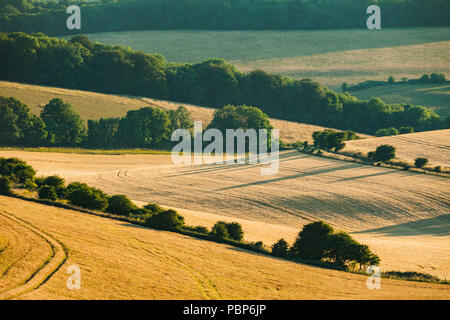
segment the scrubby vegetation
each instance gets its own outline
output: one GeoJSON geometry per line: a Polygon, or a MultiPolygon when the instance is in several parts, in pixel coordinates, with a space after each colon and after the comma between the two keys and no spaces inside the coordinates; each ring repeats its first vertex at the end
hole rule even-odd
{"type": "MultiPolygon", "coordinates": [[[[162,55],[141,53],[121,46],[110,46],[94,43],[84,36],[77,36],[68,41],[49,37],[42,34],[0,33],[0,55],[9,58],[0,60],[0,79],[18,82],[22,82],[101,92],[142,96],[184,102],[216,108],[222,107],[228,104],[254,106],[271,117],[372,134],[379,129],[393,127],[412,127],[417,131],[446,128],[446,122],[432,111],[424,107],[405,104],[387,104],[378,98],[373,98],[368,101],[361,101],[347,93],[337,93],[309,79],[298,80],[257,70],[244,74],[222,59],[211,59],[195,64],[180,64],[168,63],[162,55]],[[61,66],[60,60],[68,61],[61,66]]],[[[141,117],[143,110],[138,114],[130,114],[126,120],[112,119],[90,123],[93,135],[87,140],[96,145],[110,142],[108,132],[123,132],[120,127],[126,128],[126,121],[133,123],[133,117],[141,117]],[[101,136],[102,130],[106,133],[106,137],[101,136]]],[[[35,119],[31,129],[39,131],[43,124],[35,119]]],[[[165,117],[148,110],[148,116],[160,117],[163,122],[165,117]]],[[[2,102],[6,111],[11,113],[12,106],[2,102]]],[[[37,140],[46,138],[36,134],[37,140]]],[[[142,144],[142,140],[138,139],[136,143],[142,144]]],[[[176,123],[169,117],[168,122],[176,123]]],[[[12,137],[20,136],[20,131],[12,137]]],[[[5,120],[0,116],[0,122],[5,120]]]]}
{"type": "Polygon", "coordinates": [[[426,158],[418,157],[420,158],[416,158],[414,164],[416,168],[422,168],[428,163],[428,159],[426,158]]]}
{"type": "Polygon", "coordinates": [[[395,158],[395,147],[394,147],[390,145],[379,145],[374,152],[370,152],[368,153],[368,157],[372,160],[376,162],[385,162],[385,163],[395,158]]]}
{"type": "Polygon", "coordinates": [[[279,257],[285,257],[296,260],[311,261],[329,263],[337,267],[346,269],[350,267],[354,268],[357,263],[361,269],[371,265],[379,265],[380,261],[379,257],[374,254],[369,250],[368,246],[360,244],[348,234],[344,232],[335,233],[331,226],[321,221],[306,224],[299,233],[297,238],[289,249],[285,240],[281,239],[272,246],[272,254],[279,257]]]}
{"type": "Polygon", "coordinates": [[[396,84],[400,85],[407,84],[432,84],[447,83],[447,80],[444,74],[440,73],[432,73],[429,75],[424,73],[420,78],[416,79],[411,79],[403,78],[399,81],[397,81],[391,76],[385,81],[381,81],[369,80],[359,83],[355,85],[350,85],[347,83],[342,83],[342,91],[357,91],[379,86],[396,84]]]}
{"type": "Polygon", "coordinates": [[[354,132],[349,130],[342,132],[337,132],[333,130],[327,129],[328,130],[314,132],[312,136],[314,141],[314,146],[321,149],[339,151],[345,147],[344,141],[360,139],[360,137],[354,132]]]}
{"type": "MultiPolygon", "coordinates": [[[[64,21],[68,17],[65,11],[70,2],[80,5],[84,19],[88,22],[83,26],[84,32],[135,30],[200,29],[225,30],[324,29],[365,28],[366,8],[371,4],[364,0],[339,1],[313,0],[302,1],[282,0],[267,0],[263,1],[241,0],[230,1],[216,0],[104,0],[97,2],[80,0],[55,2],[51,1],[11,0],[1,0],[0,5],[0,30],[15,31],[32,31],[50,32],[57,35],[71,33],[60,21],[64,21]]],[[[376,2],[383,10],[383,27],[440,26],[448,26],[448,13],[450,8],[447,2],[437,0],[417,1],[381,0],[376,2]]]]}

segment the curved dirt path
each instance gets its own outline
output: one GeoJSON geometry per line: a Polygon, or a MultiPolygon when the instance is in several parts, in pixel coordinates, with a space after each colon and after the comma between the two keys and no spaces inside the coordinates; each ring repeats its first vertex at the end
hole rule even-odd
{"type": "MultiPolygon", "coordinates": [[[[67,259],[67,253],[65,248],[62,243],[46,233],[35,227],[31,224],[17,217],[12,214],[2,210],[0,213],[1,216],[25,228],[46,242],[51,247],[51,255],[45,260],[43,264],[39,265],[25,281],[20,285],[0,293],[0,300],[12,299],[29,292],[37,289],[49,280],[53,274],[60,269],[67,259]]],[[[6,274],[8,270],[13,266],[11,265],[3,274],[6,274]]],[[[28,252],[22,257],[23,258],[26,256],[28,252]]]]}

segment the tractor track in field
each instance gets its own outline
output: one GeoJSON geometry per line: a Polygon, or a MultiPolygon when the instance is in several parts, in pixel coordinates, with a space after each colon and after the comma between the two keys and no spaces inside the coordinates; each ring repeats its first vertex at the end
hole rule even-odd
{"type": "Polygon", "coordinates": [[[216,286],[205,274],[193,267],[184,262],[180,259],[176,257],[169,255],[166,251],[159,249],[155,247],[149,243],[138,238],[134,237],[134,241],[138,242],[141,245],[137,246],[131,243],[129,244],[134,248],[140,250],[144,252],[152,257],[161,261],[167,263],[171,264],[181,269],[189,275],[198,285],[200,291],[205,299],[210,300],[218,300],[222,299],[222,296],[218,290],[216,286]]]}
{"type": "Polygon", "coordinates": [[[29,292],[37,289],[47,282],[64,264],[68,257],[68,251],[64,244],[47,233],[34,226],[34,225],[6,211],[0,211],[0,215],[9,220],[20,225],[44,240],[51,247],[51,253],[44,263],[37,267],[24,282],[17,286],[0,293],[0,300],[6,300],[15,298],[29,292]]]}

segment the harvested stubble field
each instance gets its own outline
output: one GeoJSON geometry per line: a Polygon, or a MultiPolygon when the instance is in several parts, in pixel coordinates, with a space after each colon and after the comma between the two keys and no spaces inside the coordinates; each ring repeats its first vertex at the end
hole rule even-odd
{"type": "Polygon", "coordinates": [[[346,142],[346,146],[342,151],[361,152],[366,153],[375,150],[379,145],[388,144],[394,146],[396,149],[396,157],[401,160],[408,162],[413,165],[416,158],[421,157],[427,158],[429,162],[428,166],[437,166],[450,167],[450,129],[440,130],[422,132],[384,137],[379,137],[360,140],[348,141],[346,142]]]}
{"type": "MultiPolygon", "coordinates": [[[[151,105],[160,107],[166,110],[174,110],[180,105],[184,106],[191,112],[192,120],[201,121],[205,128],[212,119],[214,109],[205,107],[148,98],[123,96],[97,93],[93,92],[58,88],[23,84],[19,83],[0,81],[0,95],[5,96],[12,96],[17,98],[27,104],[30,108],[32,113],[39,115],[43,107],[50,100],[54,98],[62,98],[65,102],[69,102],[85,121],[89,119],[96,120],[101,118],[118,117],[122,117],[126,115],[127,111],[137,109],[151,105]]],[[[320,131],[327,128],[319,126],[275,119],[271,119],[272,126],[280,130],[280,138],[285,142],[290,143],[298,141],[307,141],[312,142],[312,133],[315,131],[320,131]]],[[[371,136],[362,134],[362,138],[371,136]]]]}
{"type": "Polygon", "coordinates": [[[238,221],[243,225],[247,241],[263,240],[269,246],[281,237],[292,243],[301,226],[316,219],[322,219],[331,224],[337,229],[351,232],[356,239],[369,245],[372,250],[381,257],[383,271],[394,270],[423,272],[449,279],[450,273],[450,247],[449,182],[448,178],[432,176],[317,157],[292,151],[282,152],[279,172],[272,176],[261,176],[258,165],[172,165],[170,155],[96,155],[41,153],[14,151],[1,151],[0,157],[20,157],[37,169],[40,175],[60,174],[68,181],[81,181],[98,187],[110,194],[125,194],[137,202],[154,202],[178,209],[190,225],[212,226],[217,220],[238,221]]]}
{"type": "Polygon", "coordinates": [[[188,30],[107,32],[88,35],[91,40],[107,44],[129,46],[133,49],[151,53],[162,53],[169,61],[182,62],[199,62],[211,57],[224,58],[243,72],[257,69],[298,78],[311,78],[334,89],[339,89],[343,82],[357,83],[366,80],[385,80],[392,74],[397,80],[403,77],[412,78],[420,77],[424,73],[442,72],[449,75],[450,67],[448,52],[450,44],[449,27],[441,28],[395,28],[370,31],[366,29],[340,30],[303,30],[287,31],[283,30],[263,31],[212,31],[188,30]]]}
{"type": "MultiPolygon", "coordinates": [[[[448,299],[450,292],[446,285],[422,283],[387,279],[382,279],[380,290],[368,290],[366,286],[366,276],[313,267],[244,251],[230,246],[196,239],[173,233],[148,229],[126,223],[72,211],[0,196],[0,234],[14,245],[14,250],[7,257],[11,261],[1,265],[20,264],[24,260],[45,261],[50,250],[43,245],[42,250],[29,251],[27,240],[17,242],[17,237],[25,226],[29,230],[44,230],[47,236],[67,248],[67,260],[53,266],[54,274],[43,284],[28,285],[36,278],[32,276],[40,263],[25,265],[21,274],[32,277],[28,280],[10,278],[0,287],[0,292],[14,288],[22,293],[15,299],[331,299],[448,299]],[[75,264],[81,268],[81,290],[67,290],[66,285],[68,276],[66,268],[75,264]],[[24,286],[30,286],[29,290],[21,291],[24,286]]],[[[47,265],[53,264],[58,257],[52,257],[47,265]]],[[[30,235],[29,241],[40,243],[30,235]]]]}

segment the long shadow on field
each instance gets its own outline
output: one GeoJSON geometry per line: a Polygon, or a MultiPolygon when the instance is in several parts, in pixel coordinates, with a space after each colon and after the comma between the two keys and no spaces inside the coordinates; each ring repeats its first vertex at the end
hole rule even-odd
{"type": "Polygon", "coordinates": [[[425,235],[446,236],[450,235],[450,214],[446,214],[432,218],[419,220],[396,225],[385,227],[355,232],[353,234],[368,234],[373,233],[382,234],[388,236],[416,236],[425,235]]]}
{"type": "MultiPolygon", "coordinates": [[[[206,163],[206,168],[204,164],[199,165],[199,168],[196,168],[185,170],[182,173],[164,176],[164,178],[167,178],[183,176],[193,175],[205,173],[209,173],[226,171],[230,170],[234,171],[239,170],[243,170],[248,169],[254,167],[261,166],[261,164],[239,164],[236,163],[232,164],[214,165],[216,164],[208,165],[206,163]]],[[[283,162],[301,159],[313,157],[309,155],[303,155],[296,151],[292,152],[280,154],[280,158],[279,163],[283,162]]]]}
{"type": "Polygon", "coordinates": [[[378,173],[363,175],[353,177],[345,178],[344,178],[331,183],[343,182],[355,180],[359,180],[361,179],[373,177],[380,176],[388,174],[399,173],[394,170],[391,170],[387,171],[378,173]]]}
{"type": "Polygon", "coordinates": [[[216,190],[217,191],[221,191],[241,188],[251,186],[258,185],[262,185],[280,181],[296,179],[304,177],[317,175],[325,173],[336,172],[336,171],[352,169],[356,168],[361,167],[361,165],[352,163],[353,164],[344,164],[340,166],[335,166],[331,168],[324,169],[314,170],[310,172],[305,172],[289,176],[282,177],[264,180],[262,181],[258,181],[250,183],[227,187],[216,190]]]}

